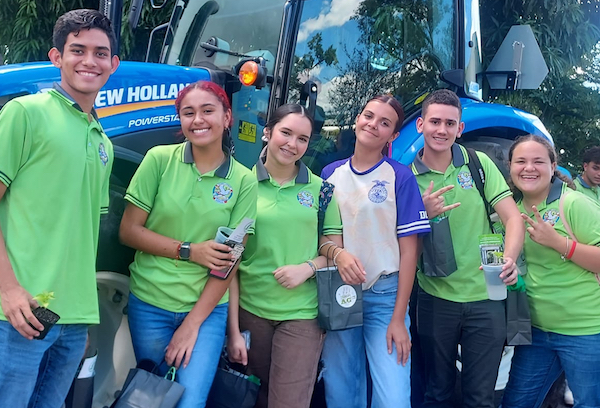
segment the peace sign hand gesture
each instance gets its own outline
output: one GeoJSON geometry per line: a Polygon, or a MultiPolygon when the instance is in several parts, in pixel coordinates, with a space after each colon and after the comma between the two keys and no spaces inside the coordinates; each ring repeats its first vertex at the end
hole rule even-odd
{"type": "Polygon", "coordinates": [[[564,238],[555,230],[551,224],[544,221],[536,206],[531,206],[534,214],[535,221],[526,214],[521,213],[521,216],[525,222],[529,225],[526,229],[533,241],[541,245],[552,248],[560,252],[560,245],[564,246],[564,238]]]}
{"type": "Polygon", "coordinates": [[[454,185],[445,186],[438,190],[432,193],[434,184],[432,180],[429,186],[423,194],[422,199],[429,218],[432,219],[436,217],[445,212],[460,206],[460,203],[456,203],[445,205],[445,200],[443,194],[449,191],[454,188],[454,185]]]}

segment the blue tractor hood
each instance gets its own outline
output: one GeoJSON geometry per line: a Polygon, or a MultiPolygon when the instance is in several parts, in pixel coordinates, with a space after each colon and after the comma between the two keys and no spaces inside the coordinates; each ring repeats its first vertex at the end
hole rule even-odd
{"type": "MultiPolygon", "coordinates": [[[[480,134],[485,134],[487,128],[490,134],[498,134],[494,129],[503,129],[502,133],[514,137],[524,134],[535,134],[545,137],[552,142],[552,137],[538,117],[519,109],[508,106],[483,102],[465,98],[460,98],[463,107],[462,120],[465,124],[464,134],[476,131],[480,134]]],[[[406,122],[402,128],[399,137],[392,143],[392,157],[404,164],[408,165],[413,161],[416,154],[424,145],[422,134],[418,133],[416,127],[416,122],[419,115],[415,115],[406,122]]]]}
{"type": "MultiPolygon", "coordinates": [[[[179,122],[173,105],[179,91],[188,84],[201,80],[210,80],[210,72],[205,69],[136,62],[121,62],[120,66],[96,96],[95,107],[101,122],[108,136],[112,137],[128,133],[173,125],[177,126],[179,122]]],[[[49,62],[14,64],[0,67],[0,101],[5,102],[13,97],[47,91],[53,87],[53,82],[60,82],[60,71],[49,62]]]]}

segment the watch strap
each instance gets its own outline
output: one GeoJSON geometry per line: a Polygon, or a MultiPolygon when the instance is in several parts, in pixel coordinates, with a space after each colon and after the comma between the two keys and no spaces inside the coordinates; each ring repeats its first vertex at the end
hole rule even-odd
{"type": "Polygon", "coordinates": [[[191,247],[191,243],[189,242],[182,242],[178,247],[178,259],[185,261],[189,261],[190,257],[191,247]]]}

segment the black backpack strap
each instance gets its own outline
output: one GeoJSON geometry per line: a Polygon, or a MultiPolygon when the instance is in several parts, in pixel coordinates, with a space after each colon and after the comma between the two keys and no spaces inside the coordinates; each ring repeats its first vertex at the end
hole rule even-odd
{"type": "Polygon", "coordinates": [[[485,182],[485,174],[478,156],[475,150],[471,148],[466,148],[469,159],[467,164],[472,176],[472,178],[479,193],[484,203],[486,211],[488,221],[491,231],[494,231],[492,222],[490,216],[494,211],[492,207],[488,201],[485,196],[484,186],[485,182]]]}
{"type": "Polygon", "coordinates": [[[326,211],[329,204],[332,198],[334,190],[334,185],[324,180],[323,180],[319,195],[318,221],[318,231],[319,237],[323,232],[324,220],[326,211]]]}

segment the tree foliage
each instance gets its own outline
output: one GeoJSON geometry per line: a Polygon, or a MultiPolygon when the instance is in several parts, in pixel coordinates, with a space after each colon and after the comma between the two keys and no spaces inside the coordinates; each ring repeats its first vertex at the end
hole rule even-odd
{"type": "MultiPolygon", "coordinates": [[[[153,9],[149,1],[144,2],[138,25],[132,33],[127,21],[127,14],[131,0],[125,0],[123,10],[124,16],[123,23],[123,27],[121,31],[121,47],[120,54],[123,59],[133,61],[145,61],[148,43],[151,31],[156,27],[166,22],[168,22],[176,1],[168,1],[165,7],[160,9],[153,9]]],[[[165,30],[163,30],[155,35],[151,49],[149,61],[154,62],[158,62],[158,57],[164,36],[165,30]]]]}
{"type": "MultiPolygon", "coordinates": [[[[1,0],[0,15],[0,63],[13,63],[48,60],[47,54],[52,45],[52,31],[57,18],[67,11],[79,8],[99,9],[100,0],[1,0]]],[[[145,59],[148,39],[152,29],[168,20],[175,2],[171,1],[167,3],[167,7],[157,10],[153,10],[149,2],[145,2],[143,7],[139,26],[133,34],[130,30],[126,20],[131,0],[125,0],[123,8],[123,24],[121,32],[121,46],[120,55],[122,59],[141,61],[145,59]]],[[[162,40],[160,35],[157,40],[162,40]]]]}
{"type": "MultiPolygon", "coordinates": [[[[491,92],[487,100],[511,105],[537,114],[553,136],[558,149],[564,149],[563,163],[574,170],[579,166],[582,150],[591,145],[600,145],[600,122],[597,117],[600,104],[600,46],[596,45],[600,39],[600,0],[481,0],[481,22],[485,62],[486,67],[511,26],[515,24],[529,24],[532,28],[551,72],[538,90],[511,92],[491,92]]],[[[354,18],[361,29],[362,39],[350,49],[338,50],[331,47],[324,49],[319,32],[309,41],[309,53],[296,57],[294,75],[305,75],[320,66],[337,66],[336,52],[344,52],[351,57],[348,66],[339,67],[340,80],[349,82],[335,87],[337,91],[348,87],[349,93],[332,93],[332,97],[340,106],[348,107],[362,91],[369,92],[377,86],[406,100],[416,90],[427,90],[437,81],[438,67],[447,57],[442,53],[447,48],[434,43],[428,22],[436,19],[425,2],[404,0],[366,0],[361,2],[354,18]],[[389,67],[386,71],[377,72],[378,55],[382,57],[381,66],[389,67]],[[400,71],[400,76],[391,74],[400,71]]],[[[45,60],[52,43],[52,28],[58,16],[69,10],[77,8],[99,8],[99,0],[1,0],[0,16],[0,63],[10,63],[45,60]]],[[[144,60],[150,31],[158,25],[167,21],[175,2],[170,1],[164,9],[152,10],[148,1],[144,3],[139,27],[133,34],[125,22],[130,0],[125,0],[123,28],[121,34],[121,58],[132,60],[144,60]]],[[[351,112],[350,108],[337,111],[351,112]]],[[[161,35],[156,42],[163,40],[161,35]]]]}
{"type": "Polygon", "coordinates": [[[401,101],[406,109],[416,109],[414,101],[439,86],[439,74],[445,67],[449,67],[453,56],[454,49],[451,45],[447,47],[439,46],[440,35],[434,32],[440,19],[436,13],[452,13],[444,7],[451,6],[450,2],[433,6],[427,2],[417,2],[410,0],[363,0],[352,18],[357,24],[360,34],[359,41],[355,44],[344,44],[343,49],[346,63],[339,67],[337,76],[329,93],[329,97],[334,111],[343,125],[348,125],[371,95],[382,93],[392,94],[401,101]]]}
{"type": "Polygon", "coordinates": [[[47,60],[47,54],[52,45],[52,30],[58,16],[69,10],[80,8],[99,8],[99,0],[2,0],[0,11],[0,48],[3,54],[2,62],[7,63],[47,60]]]}
{"type": "Polygon", "coordinates": [[[590,82],[600,83],[600,67],[598,63],[600,48],[596,45],[600,39],[600,15],[598,11],[600,0],[481,0],[481,23],[484,42],[484,55],[488,60],[486,66],[511,26],[515,24],[527,24],[531,26],[549,69],[549,74],[538,90],[510,92],[495,92],[489,94],[489,101],[508,104],[538,115],[554,138],[557,150],[564,151],[560,163],[574,172],[579,170],[583,149],[593,145],[600,145],[600,125],[598,118],[600,103],[600,95],[597,90],[590,86],[590,82]]]}

